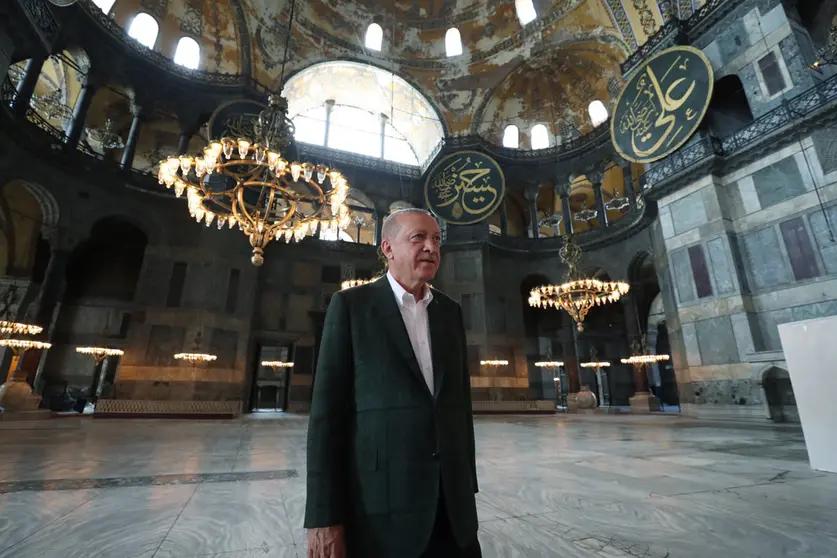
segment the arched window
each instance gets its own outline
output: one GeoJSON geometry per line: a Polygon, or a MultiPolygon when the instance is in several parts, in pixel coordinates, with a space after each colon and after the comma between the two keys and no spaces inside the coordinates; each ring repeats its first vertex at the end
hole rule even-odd
{"type": "Polygon", "coordinates": [[[435,109],[420,92],[402,78],[385,70],[357,62],[333,61],[313,65],[291,77],[283,89],[289,104],[289,116],[295,124],[295,138],[297,142],[319,145],[414,166],[421,166],[434,154],[444,135],[444,130],[435,109]]]}
{"type": "Polygon", "coordinates": [[[112,8],[115,3],[115,0],[93,0],[93,3],[102,10],[105,14],[109,14],[112,8]]]}
{"type": "Polygon", "coordinates": [[[519,130],[517,126],[513,125],[510,125],[505,128],[503,136],[502,145],[508,148],[519,148],[519,130]]]}
{"type": "Polygon", "coordinates": [[[462,48],[461,35],[457,28],[450,28],[446,33],[445,39],[446,55],[447,57],[451,57],[461,55],[463,51],[462,48]]]}
{"type": "Polygon", "coordinates": [[[382,51],[383,31],[380,25],[376,23],[373,23],[368,26],[365,37],[365,46],[371,50],[382,51]]]}
{"type": "Polygon", "coordinates": [[[136,15],[132,21],[128,31],[128,35],[136,40],[143,45],[149,48],[153,48],[159,31],[159,26],[156,20],[149,14],[141,12],[136,15]]]}
{"type": "Polygon", "coordinates": [[[521,24],[524,25],[536,19],[537,15],[532,0],[515,0],[515,4],[517,15],[521,24]]]}
{"type": "Polygon", "coordinates": [[[191,69],[197,69],[200,61],[200,48],[197,41],[189,37],[182,37],[178,42],[174,57],[174,62],[191,69]]]}
{"type": "Polygon", "coordinates": [[[596,127],[607,121],[609,115],[607,109],[602,101],[598,100],[594,100],[588,107],[588,112],[591,120],[594,127],[596,127]]]}
{"type": "Polygon", "coordinates": [[[536,124],[531,130],[530,143],[531,141],[531,148],[534,150],[548,148],[549,146],[549,136],[547,128],[544,124],[536,124]]]}

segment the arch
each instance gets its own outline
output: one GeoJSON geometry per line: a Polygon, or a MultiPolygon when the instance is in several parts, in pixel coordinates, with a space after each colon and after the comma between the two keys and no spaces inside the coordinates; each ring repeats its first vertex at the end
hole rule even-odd
{"type": "Polygon", "coordinates": [[[604,123],[608,120],[609,116],[607,108],[601,100],[593,100],[588,107],[588,112],[591,122],[594,127],[597,127],[604,123]]]}
{"type": "Polygon", "coordinates": [[[503,147],[511,148],[515,149],[519,148],[519,128],[515,125],[508,125],[504,130],[502,143],[503,147]]]}
{"type": "Polygon", "coordinates": [[[120,218],[106,217],[95,222],[92,227],[90,237],[76,247],[71,256],[67,271],[67,287],[65,298],[68,302],[76,301],[86,297],[130,302],[134,298],[148,240],[147,234],[130,222],[120,218]]]}
{"type": "Polygon", "coordinates": [[[108,14],[110,13],[114,5],[116,0],[92,0],[95,5],[101,9],[103,13],[108,14]]]}
{"type": "Polygon", "coordinates": [[[377,23],[371,23],[368,27],[365,36],[365,41],[364,41],[366,48],[377,51],[382,51],[383,33],[383,28],[377,23]]]}
{"type": "Polygon", "coordinates": [[[128,35],[136,40],[141,44],[153,50],[159,31],[159,25],[155,18],[146,12],[139,12],[132,20],[128,30],[128,35]]]}
{"type": "Polygon", "coordinates": [[[288,80],[284,88],[284,94],[289,103],[289,115],[297,125],[297,140],[322,145],[325,140],[326,102],[336,107],[347,107],[358,115],[362,111],[376,122],[376,131],[354,130],[353,135],[363,137],[363,142],[357,138],[348,146],[352,152],[367,152],[361,147],[371,145],[377,148],[380,144],[381,130],[385,130],[383,155],[385,159],[421,166],[427,162],[444,136],[445,130],[439,113],[422,92],[400,76],[371,64],[342,60],[314,64],[295,74],[288,80]],[[315,125],[320,122],[323,137],[300,137],[301,130],[315,125]],[[405,160],[408,156],[415,158],[411,162],[405,160]]]}
{"type": "Polygon", "coordinates": [[[515,5],[517,16],[520,22],[524,26],[537,18],[537,14],[532,0],[515,0],[515,5]]]}
{"type": "Polygon", "coordinates": [[[532,127],[530,134],[530,144],[532,150],[545,149],[549,147],[550,142],[549,137],[549,133],[546,126],[543,124],[537,124],[532,127]]]}
{"type": "Polygon", "coordinates": [[[38,202],[40,206],[42,217],[42,226],[45,228],[52,228],[57,226],[60,212],[58,203],[54,196],[43,187],[36,183],[25,181],[19,181],[38,202]]]}
{"type": "Polygon", "coordinates": [[[445,49],[447,57],[454,57],[462,54],[463,50],[460,31],[455,27],[448,29],[445,36],[445,49]]]}
{"type": "Polygon", "coordinates": [[[184,36],[178,41],[174,57],[175,63],[191,69],[198,69],[200,62],[200,46],[196,40],[188,36],[184,36]]]}
{"type": "Polygon", "coordinates": [[[724,137],[733,133],[747,124],[753,121],[753,116],[742,81],[736,74],[729,74],[716,81],[705,120],[703,126],[708,126],[711,133],[718,137],[724,137]]]}
{"type": "Polygon", "coordinates": [[[777,366],[770,366],[761,373],[761,384],[763,388],[770,419],[775,422],[799,422],[799,417],[792,385],[788,371],[777,366]]]}

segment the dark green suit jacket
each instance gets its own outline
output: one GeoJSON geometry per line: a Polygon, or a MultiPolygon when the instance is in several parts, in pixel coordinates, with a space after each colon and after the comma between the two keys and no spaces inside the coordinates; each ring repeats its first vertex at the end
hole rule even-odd
{"type": "Polygon", "coordinates": [[[416,558],[425,550],[434,525],[440,491],[443,490],[453,532],[461,547],[476,540],[477,526],[475,495],[477,491],[472,409],[464,327],[460,305],[435,289],[428,310],[435,393],[430,392],[420,370],[390,284],[385,276],[373,283],[339,292],[332,297],[326,316],[314,385],[308,435],[307,466],[307,497],[304,526],[308,528],[345,525],[349,558],[416,558]]]}

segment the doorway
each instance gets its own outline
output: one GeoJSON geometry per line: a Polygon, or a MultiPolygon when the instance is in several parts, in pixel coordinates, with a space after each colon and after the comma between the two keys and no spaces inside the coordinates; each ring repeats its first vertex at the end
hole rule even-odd
{"type": "Polygon", "coordinates": [[[262,366],[261,362],[268,361],[293,362],[293,344],[279,344],[277,345],[260,345],[257,349],[257,359],[254,364],[255,368],[250,408],[250,412],[281,412],[286,410],[288,406],[289,388],[293,367],[274,367],[262,366]]]}

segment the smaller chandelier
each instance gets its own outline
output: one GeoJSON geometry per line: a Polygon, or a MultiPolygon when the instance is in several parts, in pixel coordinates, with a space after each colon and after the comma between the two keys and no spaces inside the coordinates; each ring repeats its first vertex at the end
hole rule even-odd
{"type": "Polygon", "coordinates": [[[588,208],[586,202],[584,202],[583,208],[579,211],[574,214],[573,218],[577,221],[586,223],[595,220],[598,216],[598,211],[594,209],[588,208]]]}
{"type": "Polygon", "coordinates": [[[483,366],[493,366],[491,367],[505,366],[509,364],[509,360],[481,360],[480,363],[483,366]]]}
{"type": "Polygon", "coordinates": [[[811,69],[818,69],[824,66],[833,65],[837,65],[837,26],[832,26],[829,33],[828,44],[817,53],[817,60],[808,67],[811,69]]]}
{"type": "Polygon", "coordinates": [[[549,215],[541,219],[538,223],[540,227],[551,228],[556,236],[558,235],[559,226],[562,221],[563,217],[561,214],[554,214],[549,215]]]}
{"type": "Polygon", "coordinates": [[[178,353],[174,355],[175,359],[179,360],[183,360],[188,362],[194,365],[199,363],[215,361],[218,357],[216,355],[203,353],[178,353]]]}
{"type": "Polygon", "coordinates": [[[49,119],[62,120],[66,120],[72,117],[73,113],[71,108],[61,100],[62,92],[60,89],[56,89],[48,95],[40,96],[33,96],[30,102],[30,106],[38,112],[43,114],[49,119]]]}
{"type": "Polygon", "coordinates": [[[536,367],[547,368],[555,368],[564,366],[564,361],[542,361],[540,362],[536,362],[535,365],[536,367]]]}
{"type": "Polygon", "coordinates": [[[3,320],[0,320],[0,333],[14,335],[36,335],[41,333],[43,329],[41,326],[3,320]]]}
{"type": "Polygon", "coordinates": [[[293,362],[277,361],[262,361],[260,365],[271,368],[291,368],[295,365],[293,362]]]}
{"type": "Polygon", "coordinates": [[[32,349],[49,349],[52,343],[29,340],[17,339],[0,339],[0,346],[10,348],[14,353],[23,352],[32,349]]]}
{"type": "Polygon", "coordinates": [[[605,209],[612,211],[622,211],[630,206],[630,202],[628,198],[619,196],[619,191],[615,189],[614,193],[614,197],[605,204],[605,209]]]}
{"type": "Polygon", "coordinates": [[[607,361],[589,361],[587,362],[583,362],[579,364],[583,368],[595,368],[610,367],[611,363],[607,361]]]}
{"type": "Polygon", "coordinates": [[[124,350],[102,347],[94,347],[76,347],[76,352],[82,354],[92,356],[96,363],[101,363],[106,357],[115,356],[120,356],[124,354],[124,350]]]}
{"type": "Polygon", "coordinates": [[[577,269],[577,263],[581,255],[581,250],[573,241],[571,236],[567,235],[564,239],[564,244],[559,252],[560,257],[568,266],[566,281],[559,285],[544,285],[532,289],[528,301],[530,306],[542,308],[560,308],[567,312],[576,323],[579,332],[583,331],[583,322],[587,314],[594,306],[616,302],[629,291],[629,284],[622,282],[613,282],[581,277],[577,269]]]}
{"type": "Polygon", "coordinates": [[[124,143],[121,137],[113,131],[113,123],[111,119],[107,119],[104,124],[103,128],[99,128],[87,129],[86,132],[87,137],[94,142],[100,144],[102,150],[107,150],[120,149],[125,147],[124,143]]]}
{"type": "Polygon", "coordinates": [[[375,281],[377,279],[353,279],[349,280],[346,280],[341,283],[341,290],[344,290],[368,284],[375,281]]]}
{"type": "Polygon", "coordinates": [[[625,364],[644,364],[661,362],[670,360],[670,356],[663,354],[648,354],[646,355],[633,355],[628,358],[622,358],[621,362],[625,364]]]}

